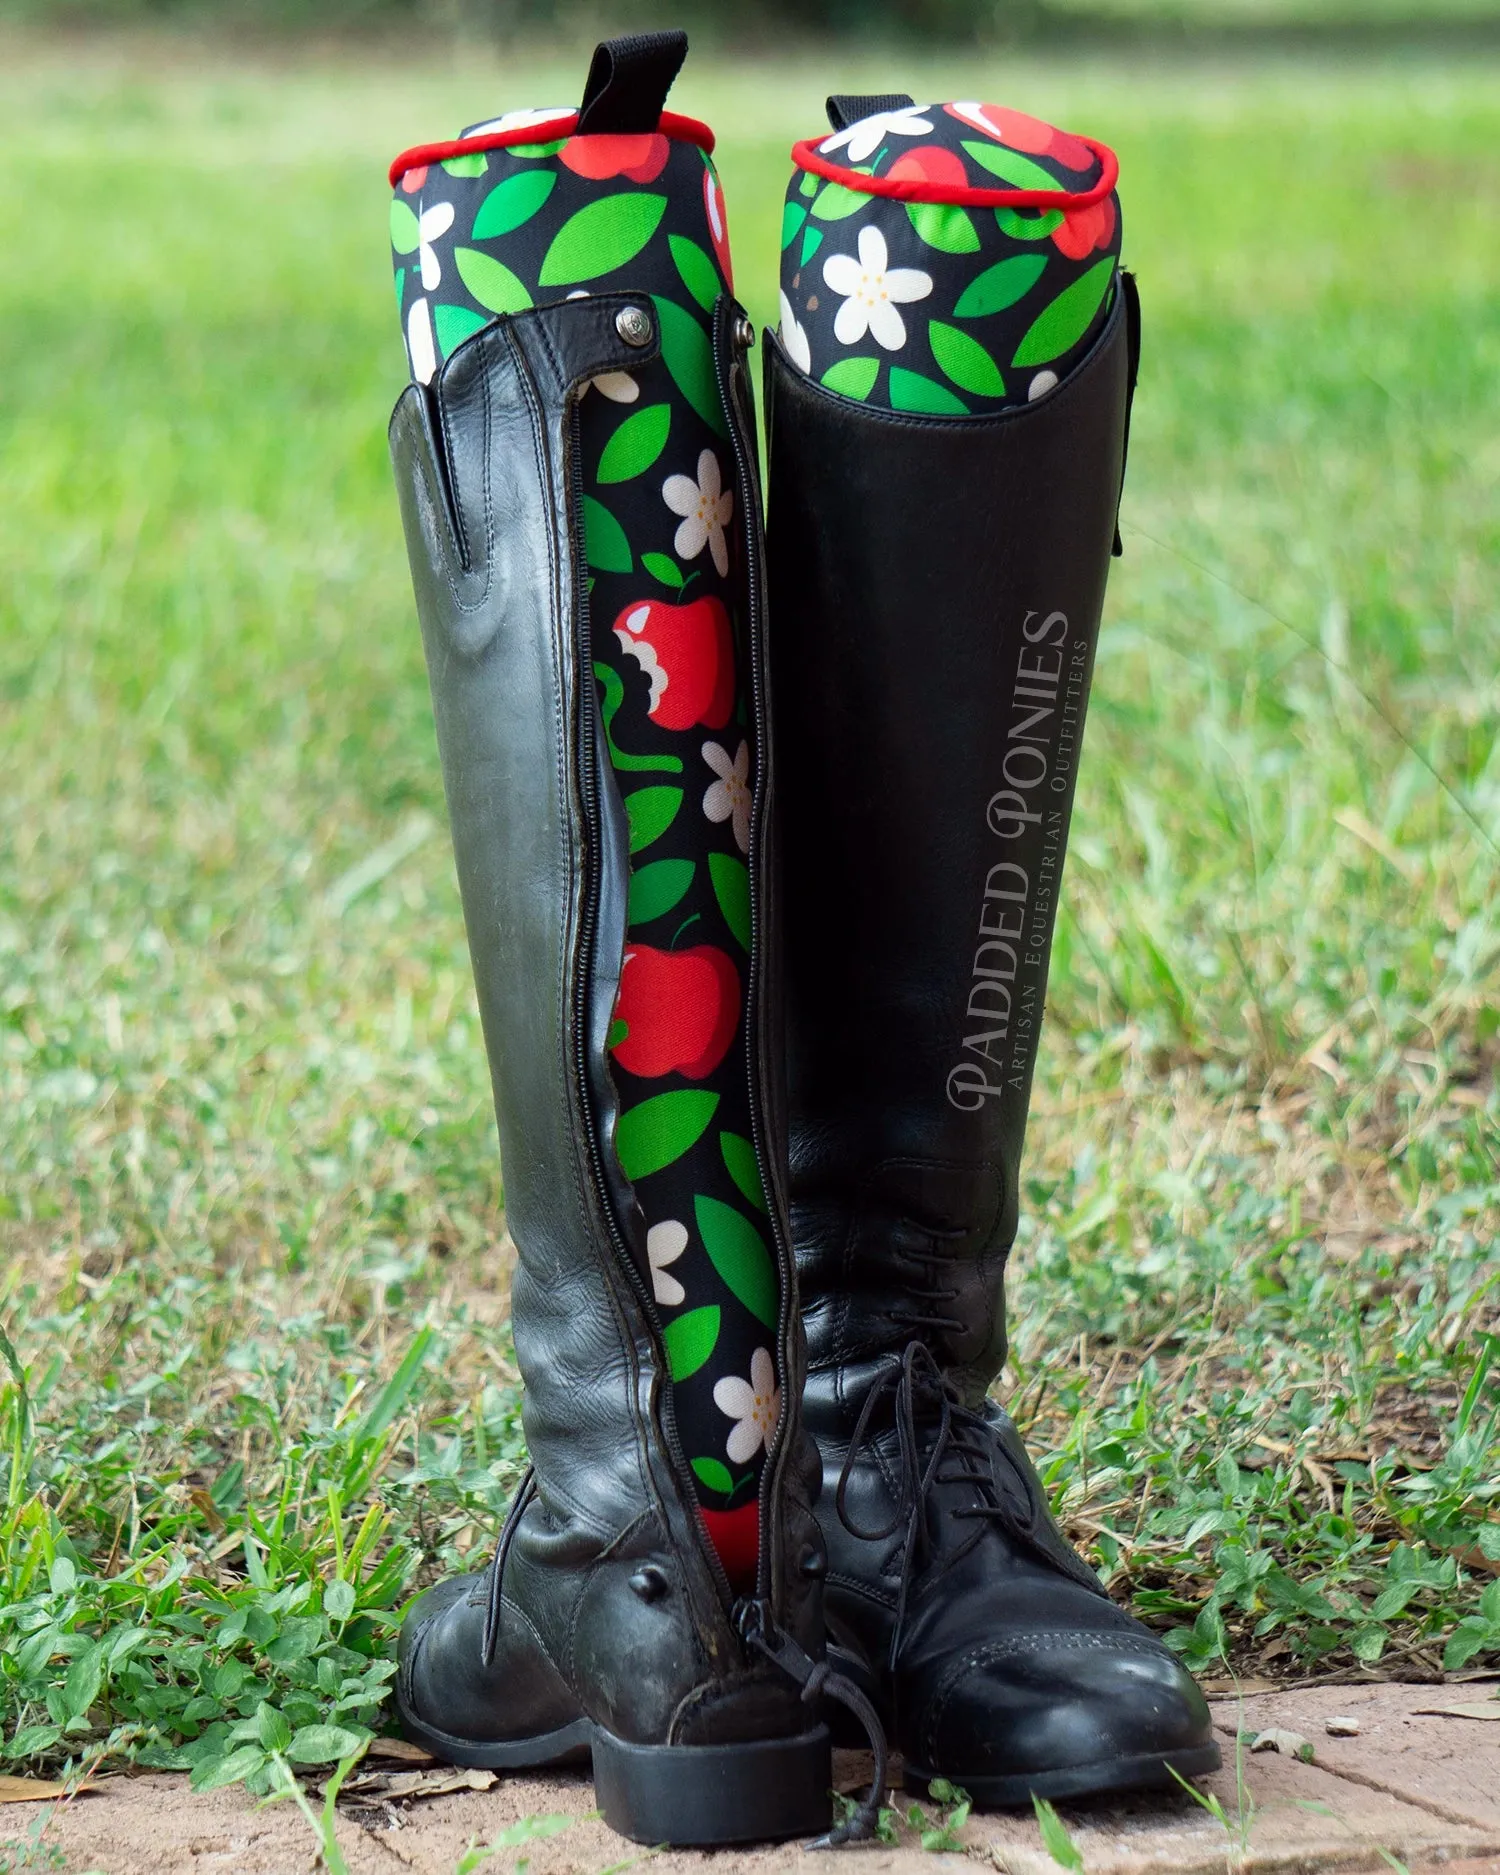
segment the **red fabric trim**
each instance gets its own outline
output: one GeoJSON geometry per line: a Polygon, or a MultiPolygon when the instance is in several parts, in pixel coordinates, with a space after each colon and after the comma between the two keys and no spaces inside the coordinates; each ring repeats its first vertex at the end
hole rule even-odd
{"type": "MultiPolygon", "coordinates": [[[[390,165],[389,181],[395,187],[407,170],[444,161],[453,157],[525,144],[546,142],[571,133],[579,115],[575,109],[554,118],[476,137],[416,146],[400,154],[390,165]]],[[[662,111],[658,126],[659,131],[670,139],[693,143],[708,155],[715,149],[715,136],[711,128],[700,121],[674,112],[662,111]]]]}
{"type": "Polygon", "coordinates": [[[1087,136],[1076,139],[1086,145],[1101,162],[1101,177],[1091,188],[1082,191],[964,187],[946,187],[917,178],[892,179],[869,176],[840,166],[818,153],[817,143],[824,139],[806,139],[794,145],[790,155],[797,168],[833,181],[858,192],[908,202],[975,207],[1025,207],[1079,210],[1099,202],[1112,192],[1119,178],[1119,160],[1111,148],[1087,136]]]}

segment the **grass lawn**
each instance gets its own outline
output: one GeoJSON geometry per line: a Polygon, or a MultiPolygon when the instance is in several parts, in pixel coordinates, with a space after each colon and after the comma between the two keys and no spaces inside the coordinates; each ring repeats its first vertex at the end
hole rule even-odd
{"type": "MultiPolygon", "coordinates": [[[[402,375],[385,242],[388,155],[501,108],[576,96],[583,65],[229,58],[148,44],[0,44],[0,143],[6,159],[0,322],[0,1313],[10,1374],[0,1410],[0,1755],[11,1772],[123,1753],[265,1788],[277,1755],[329,1762],[381,1721],[397,1610],[417,1581],[482,1557],[522,1461],[494,1134],[383,427],[402,375]]],[[[690,69],[677,101],[716,120],[743,291],[758,321],[771,309],[786,145],[818,125],[823,88],[1006,98],[1115,142],[1148,327],[1124,531],[1103,640],[1031,1140],[1007,1391],[1070,1528],[1115,1588],[1207,1673],[1426,1675],[1500,1664],[1500,913],[1496,893],[1500,808],[1500,89],[1484,64],[1067,67],[964,62],[690,69]]]]}

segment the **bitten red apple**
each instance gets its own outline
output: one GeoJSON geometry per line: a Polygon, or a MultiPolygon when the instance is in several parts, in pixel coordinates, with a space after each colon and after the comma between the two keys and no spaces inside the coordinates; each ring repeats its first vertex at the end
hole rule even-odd
{"type": "Polygon", "coordinates": [[[671,150],[667,137],[661,133],[633,134],[592,133],[568,138],[559,154],[559,161],[573,173],[592,180],[603,180],[622,175],[633,181],[644,183],[654,181],[665,166],[671,150]]]}
{"type": "Polygon", "coordinates": [[[740,985],[735,965],[724,952],[708,944],[674,952],[633,943],[624,955],[615,1016],[627,1029],[613,1049],[616,1059],[630,1074],[651,1079],[676,1071],[691,1079],[703,1079],[719,1066],[737,1029],[740,1009],[740,985]]]}
{"type": "Polygon", "coordinates": [[[720,599],[706,596],[684,605],[652,600],[628,604],[618,615],[612,627],[623,649],[639,662],[652,682],[648,716],[666,730],[680,731],[700,725],[719,730],[727,723],[734,701],[733,652],[729,616],[720,599]]]}
{"type": "Polygon", "coordinates": [[[753,1501],[731,1511],[718,1511],[699,1506],[699,1514],[710,1539],[722,1562],[733,1586],[738,1589],[752,1586],[756,1577],[759,1548],[759,1506],[753,1501]]]}
{"type": "Polygon", "coordinates": [[[903,152],[885,173],[889,180],[917,180],[943,187],[963,187],[969,183],[968,173],[961,158],[954,152],[937,145],[925,145],[903,152]]]}
{"type": "Polygon", "coordinates": [[[723,197],[714,170],[705,163],[704,178],[704,203],[711,241],[720,271],[730,291],[734,291],[732,269],[723,197]]]}

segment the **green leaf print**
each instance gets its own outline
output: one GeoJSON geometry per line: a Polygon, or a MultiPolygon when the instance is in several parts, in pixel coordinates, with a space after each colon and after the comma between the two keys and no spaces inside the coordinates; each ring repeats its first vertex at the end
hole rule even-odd
{"type": "Polygon", "coordinates": [[[587,564],[597,571],[609,573],[630,573],[633,563],[628,539],[620,524],[610,512],[594,498],[584,495],[583,504],[587,564]]]}
{"type": "Polygon", "coordinates": [[[977,340],[958,328],[933,319],[928,325],[929,341],[933,356],[945,375],[960,388],[977,395],[999,397],[1005,394],[1003,377],[991,357],[977,340]]]}
{"type": "Polygon", "coordinates": [[[619,1046],[629,1035],[629,1025],[623,1018],[615,1017],[611,1022],[607,1033],[606,1044],[606,1050],[612,1050],[619,1046]]]}
{"type": "Polygon", "coordinates": [[[969,214],[960,206],[923,203],[908,203],[907,213],[915,232],[926,245],[944,252],[957,254],[975,252],[980,248],[979,238],[969,214]]]}
{"type": "Polygon", "coordinates": [[[799,193],[804,197],[810,197],[817,193],[820,178],[811,172],[804,172],[799,187],[799,193]]]}
{"type": "Polygon", "coordinates": [[[748,870],[743,861],[729,854],[714,852],[709,855],[708,864],[716,898],[727,925],[747,953],[751,946],[751,908],[748,870]]]}
{"type": "Polygon", "coordinates": [[[626,417],[610,438],[601,453],[596,476],[600,483],[616,483],[633,479],[646,471],[657,460],[666,444],[670,423],[670,404],[662,403],[643,408],[626,417]]]}
{"type": "Polygon", "coordinates": [[[438,305],[433,310],[433,324],[438,348],[445,359],[466,340],[490,323],[490,315],[467,307],[452,305],[438,305]]]}
{"type": "Polygon", "coordinates": [[[681,235],[669,235],[668,240],[669,249],[678,272],[691,295],[704,310],[711,313],[720,294],[724,290],[720,274],[713,260],[703,248],[689,238],[681,235]]]}
{"type": "Polygon", "coordinates": [[[661,354],[675,383],[694,410],[720,435],[728,435],[720,402],[709,337],[698,319],[684,308],[659,296],[653,296],[661,333],[661,354]]]}
{"type": "Polygon", "coordinates": [[[805,267],[822,243],[824,236],[824,231],[809,225],[804,232],[801,253],[800,265],[805,267]]]}
{"type": "Polygon", "coordinates": [[[878,359],[869,358],[850,358],[838,361],[825,372],[820,381],[827,388],[841,395],[862,401],[869,396],[874,387],[880,368],[878,359]]]}
{"type": "Polygon", "coordinates": [[[396,254],[404,256],[415,252],[420,244],[419,224],[417,215],[407,203],[398,196],[392,200],[390,207],[390,234],[391,244],[396,254]]]}
{"type": "Polygon", "coordinates": [[[979,318],[1005,309],[1023,298],[1044,272],[1047,257],[1039,254],[1023,254],[1010,257],[987,269],[970,282],[954,306],[954,317],[979,318]]]}
{"type": "Polygon", "coordinates": [[[1044,168],[1024,155],[996,143],[964,140],[961,147],[975,162],[995,175],[1010,188],[1066,193],[1065,186],[1044,168]]]}
{"type": "Polygon", "coordinates": [[[480,151],[451,157],[443,160],[441,166],[447,174],[460,178],[473,178],[483,175],[487,169],[487,155],[480,151]]]}
{"type": "Polygon", "coordinates": [[[808,210],[801,202],[789,201],[784,204],[780,245],[783,250],[790,245],[808,218],[808,210]]]}
{"type": "Polygon", "coordinates": [[[866,193],[848,188],[836,182],[828,181],[813,203],[810,211],[813,218],[823,221],[841,220],[851,216],[870,204],[872,198],[866,193]]]}
{"type": "Polygon", "coordinates": [[[668,859],[649,863],[632,873],[628,890],[628,924],[632,929],[662,916],[679,903],[690,887],[695,873],[694,861],[684,859],[668,859]]]}
{"type": "Polygon", "coordinates": [[[728,1130],[720,1132],[721,1155],[728,1173],[743,1196],[756,1208],[762,1211],[767,1209],[753,1143],[748,1138],[728,1130]]]}
{"type": "Polygon", "coordinates": [[[461,280],[475,299],[493,313],[506,314],[529,310],[533,303],[527,288],[515,273],[498,260],[473,248],[458,247],[453,254],[461,280]]]}
{"type": "Polygon", "coordinates": [[[681,804],[683,792],[680,788],[653,786],[636,790],[624,800],[629,830],[629,848],[632,853],[640,851],[660,837],[671,825],[681,804]]]}
{"type": "Polygon", "coordinates": [[[668,1322],[663,1331],[671,1379],[675,1382],[683,1380],[700,1370],[711,1357],[719,1336],[721,1311],[716,1305],[692,1310],[668,1322]]]}
{"type": "Polygon", "coordinates": [[[889,374],[889,394],[891,408],[900,411],[934,414],[968,414],[968,407],[943,385],[920,374],[893,365],[889,374]]]}
{"type": "Polygon", "coordinates": [[[713,1457],[701,1457],[691,1461],[692,1470],[701,1484],[711,1491],[723,1496],[732,1495],[735,1488],[734,1478],[725,1464],[713,1457]]]}
{"type": "Polygon", "coordinates": [[[675,1162],[697,1142],[710,1123],[719,1103],[719,1095],[708,1090],[680,1089],[656,1095],[621,1113],[615,1127],[615,1150],[623,1173],[634,1183],[675,1162]]]}
{"type": "Polygon", "coordinates": [[[570,216],[554,237],[540,268],[539,284],[544,286],[567,285],[604,276],[627,263],[647,245],[660,223],[668,202],[664,195],[641,193],[616,193],[591,202],[570,216]]]}
{"type": "Polygon", "coordinates": [[[730,1292],[768,1328],[776,1327],[778,1291],[773,1261],[759,1232],[752,1223],[732,1207],[710,1197],[698,1194],[694,1199],[695,1218],[701,1238],[714,1267],[730,1292]]]}
{"type": "Polygon", "coordinates": [[[544,158],[555,154],[563,148],[566,138],[560,138],[551,141],[536,143],[519,144],[508,146],[508,152],[511,156],[528,159],[544,158]]]}
{"type": "Polygon", "coordinates": [[[554,170],[530,170],[513,174],[497,185],[485,198],[474,219],[470,237],[475,241],[498,238],[521,226],[535,215],[547,200],[558,179],[554,170]]]}
{"type": "Polygon", "coordinates": [[[1084,335],[1093,319],[1112,280],[1116,264],[1114,256],[1106,256],[1052,300],[1026,332],[1012,362],[1017,367],[1045,364],[1069,349],[1084,335]]]}
{"type": "Polygon", "coordinates": [[[641,563],[644,569],[660,582],[674,590],[680,590],[686,582],[681,570],[670,556],[659,552],[646,552],[641,555],[641,563]]]}
{"type": "Polygon", "coordinates": [[[1061,210],[1027,211],[1001,206],[994,211],[999,230],[1011,238],[1028,241],[1045,239],[1061,224],[1064,218],[1061,210]]]}
{"type": "Polygon", "coordinates": [[[651,756],[632,754],[621,749],[615,741],[612,732],[614,719],[624,700],[625,690],[623,679],[613,667],[602,662],[594,662],[594,674],[604,693],[600,710],[612,767],[621,772],[648,771],[681,774],[683,765],[681,759],[669,754],[651,756]]]}

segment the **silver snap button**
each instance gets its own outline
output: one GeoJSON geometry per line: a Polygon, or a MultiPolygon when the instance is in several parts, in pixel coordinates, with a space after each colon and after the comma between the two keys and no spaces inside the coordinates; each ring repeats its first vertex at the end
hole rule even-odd
{"type": "Polygon", "coordinates": [[[737,318],[734,330],[735,343],[742,350],[747,351],[754,346],[756,338],[754,325],[748,317],[742,314],[737,318]]]}
{"type": "Polygon", "coordinates": [[[652,321],[643,309],[637,306],[626,306],[617,313],[615,322],[617,333],[624,342],[633,347],[642,347],[649,343],[653,335],[652,321]]]}

